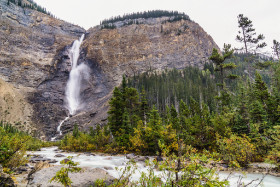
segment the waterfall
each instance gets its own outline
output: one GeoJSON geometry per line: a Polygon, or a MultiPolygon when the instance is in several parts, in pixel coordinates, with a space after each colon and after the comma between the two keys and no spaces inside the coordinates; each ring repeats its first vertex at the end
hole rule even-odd
{"type": "Polygon", "coordinates": [[[87,66],[83,63],[78,65],[78,61],[80,53],[80,46],[84,38],[84,34],[83,34],[80,39],[75,41],[72,46],[70,50],[69,55],[71,63],[71,69],[69,79],[67,83],[66,90],[66,106],[69,111],[70,115],[74,115],[76,113],[80,106],[81,101],[80,100],[80,91],[81,87],[82,73],[87,70],[87,66]]]}
{"type": "MultiPolygon", "coordinates": [[[[88,74],[88,67],[84,63],[78,64],[79,57],[80,53],[80,45],[82,44],[84,37],[84,33],[80,38],[79,40],[75,40],[70,50],[69,49],[69,54],[71,65],[71,69],[66,87],[65,96],[66,96],[65,101],[65,106],[68,110],[69,111],[69,115],[63,120],[62,120],[57,128],[57,131],[61,137],[62,134],[61,127],[63,123],[69,119],[72,115],[75,115],[78,110],[82,108],[82,102],[80,97],[81,85],[81,81],[85,78],[87,79],[89,75],[88,74]]],[[[57,137],[54,137],[50,140],[54,141],[57,137]]]]}

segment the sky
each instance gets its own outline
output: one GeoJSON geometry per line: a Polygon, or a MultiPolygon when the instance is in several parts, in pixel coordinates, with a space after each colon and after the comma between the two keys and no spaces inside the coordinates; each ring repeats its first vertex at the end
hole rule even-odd
{"type": "Polygon", "coordinates": [[[257,34],[264,34],[268,47],[264,50],[267,52],[271,52],[272,42],[275,39],[280,42],[280,0],[136,0],[138,1],[132,0],[34,0],[40,5],[44,7],[57,17],[66,21],[79,25],[86,29],[98,25],[101,20],[115,16],[122,15],[126,13],[131,13],[135,12],[159,9],[164,10],[176,10],[180,12],[185,12],[191,19],[199,24],[207,33],[211,35],[220,48],[222,48],[224,43],[228,43],[235,47],[240,47],[240,44],[235,40],[238,30],[237,16],[242,13],[252,21],[257,34]]]}

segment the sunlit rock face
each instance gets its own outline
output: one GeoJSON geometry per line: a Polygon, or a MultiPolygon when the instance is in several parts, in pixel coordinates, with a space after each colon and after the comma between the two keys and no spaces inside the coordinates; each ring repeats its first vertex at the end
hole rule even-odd
{"type": "Polygon", "coordinates": [[[98,123],[106,123],[108,103],[114,87],[119,85],[123,74],[129,76],[151,70],[159,71],[172,68],[182,69],[188,66],[197,66],[201,68],[211,54],[213,47],[218,48],[213,40],[197,23],[187,20],[183,20],[171,23],[163,21],[168,18],[152,18],[140,21],[144,24],[123,26],[119,22],[117,29],[101,29],[99,25],[86,31],[78,26],[57,19],[30,9],[26,9],[13,5],[7,6],[6,2],[1,1],[0,18],[0,77],[6,86],[11,87],[9,94],[13,96],[13,91],[23,99],[6,101],[5,96],[0,94],[0,102],[7,104],[0,106],[0,115],[2,119],[12,122],[16,121],[26,122],[23,127],[43,138],[48,139],[56,134],[59,123],[69,115],[65,98],[65,90],[71,69],[71,63],[69,52],[74,41],[78,39],[85,32],[85,37],[80,47],[80,54],[76,65],[85,64],[88,68],[88,76],[80,81],[79,95],[82,105],[61,127],[63,134],[71,131],[75,123],[86,129],[98,123]],[[19,117],[13,117],[11,113],[17,112],[8,107],[7,102],[13,103],[14,109],[18,106],[25,106],[18,110],[19,117]]]}

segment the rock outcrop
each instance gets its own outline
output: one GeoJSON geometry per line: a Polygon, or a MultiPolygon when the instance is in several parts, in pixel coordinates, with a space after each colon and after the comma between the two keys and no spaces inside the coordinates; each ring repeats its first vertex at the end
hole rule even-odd
{"type": "Polygon", "coordinates": [[[24,9],[13,4],[9,6],[1,0],[0,19],[0,80],[0,89],[10,88],[6,93],[0,93],[0,119],[12,122],[17,121],[25,122],[23,129],[33,132],[41,132],[37,135],[48,140],[56,134],[56,126],[69,114],[64,105],[65,88],[71,67],[68,51],[73,41],[86,32],[85,39],[81,47],[80,63],[85,63],[90,68],[90,77],[82,81],[81,96],[84,102],[84,108],[64,123],[62,127],[63,134],[71,130],[76,122],[81,128],[87,128],[98,123],[106,123],[108,103],[114,87],[119,85],[123,75],[130,76],[152,70],[160,71],[170,67],[180,69],[190,66],[202,67],[212,52],[213,47],[218,48],[212,38],[195,22],[188,20],[184,20],[173,22],[166,22],[167,17],[157,18],[141,19],[141,24],[124,25],[118,22],[116,29],[102,29],[99,25],[86,31],[81,28],[30,9],[24,9]],[[18,116],[14,118],[15,111],[18,116]]]}
{"type": "MultiPolygon", "coordinates": [[[[70,24],[34,10],[17,6],[12,3],[8,6],[6,1],[0,1],[0,91],[0,120],[16,123],[21,122],[19,126],[22,130],[28,131],[34,134],[38,132],[37,136],[45,136],[44,129],[48,122],[43,120],[38,120],[36,111],[37,105],[44,105],[44,101],[34,100],[36,94],[40,94],[38,87],[44,82],[53,78],[58,66],[58,57],[67,45],[68,46],[83,33],[86,31],[80,27],[70,24]]],[[[61,103],[61,110],[63,107],[63,100],[61,103]]],[[[52,118],[56,118],[57,115],[53,115],[52,118]]],[[[65,94],[62,90],[61,95],[65,94]]],[[[56,86],[59,87],[58,83],[56,86]]]]}

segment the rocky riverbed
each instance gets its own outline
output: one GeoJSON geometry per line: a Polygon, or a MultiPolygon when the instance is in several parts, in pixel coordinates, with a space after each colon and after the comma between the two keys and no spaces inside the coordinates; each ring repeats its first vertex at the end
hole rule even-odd
{"type": "MultiPolygon", "coordinates": [[[[71,186],[88,186],[93,185],[96,179],[104,179],[108,184],[112,183],[114,178],[119,178],[120,172],[115,168],[124,168],[129,159],[134,158],[137,163],[137,170],[131,178],[132,180],[136,180],[140,178],[142,172],[147,172],[148,167],[145,167],[145,159],[153,160],[155,157],[136,156],[132,154],[126,155],[114,155],[98,153],[81,153],[65,152],[55,147],[50,147],[48,148],[43,148],[39,151],[31,152],[27,152],[30,158],[29,162],[26,166],[19,169],[16,178],[16,182],[17,186],[61,186],[57,183],[50,183],[49,181],[62,166],[60,165],[60,161],[70,156],[73,156],[73,161],[79,162],[79,167],[83,168],[81,173],[69,174],[74,184],[71,186]]],[[[245,171],[244,174],[237,172],[227,171],[227,166],[220,170],[219,176],[222,179],[228,178],[229,175],[230,186],[235,186],[240,177],[243,176],[242,183],[247,184],[253,180],[257,180],[250,186],[254,186],[259,183],[259,179],[263,178],[265,172],[261,172],[267,170],[272,166],[262,163],[255,163],[250,166],[248,170],[250,173],[245,171]]],[[[280,186],[280,178],[269,174],[266,174],[262,184],[266,187],[276,187],[280,186]]],[[[155,170],[155,174],[159,176],[163,175],[162,172],[155,170]]]]}

